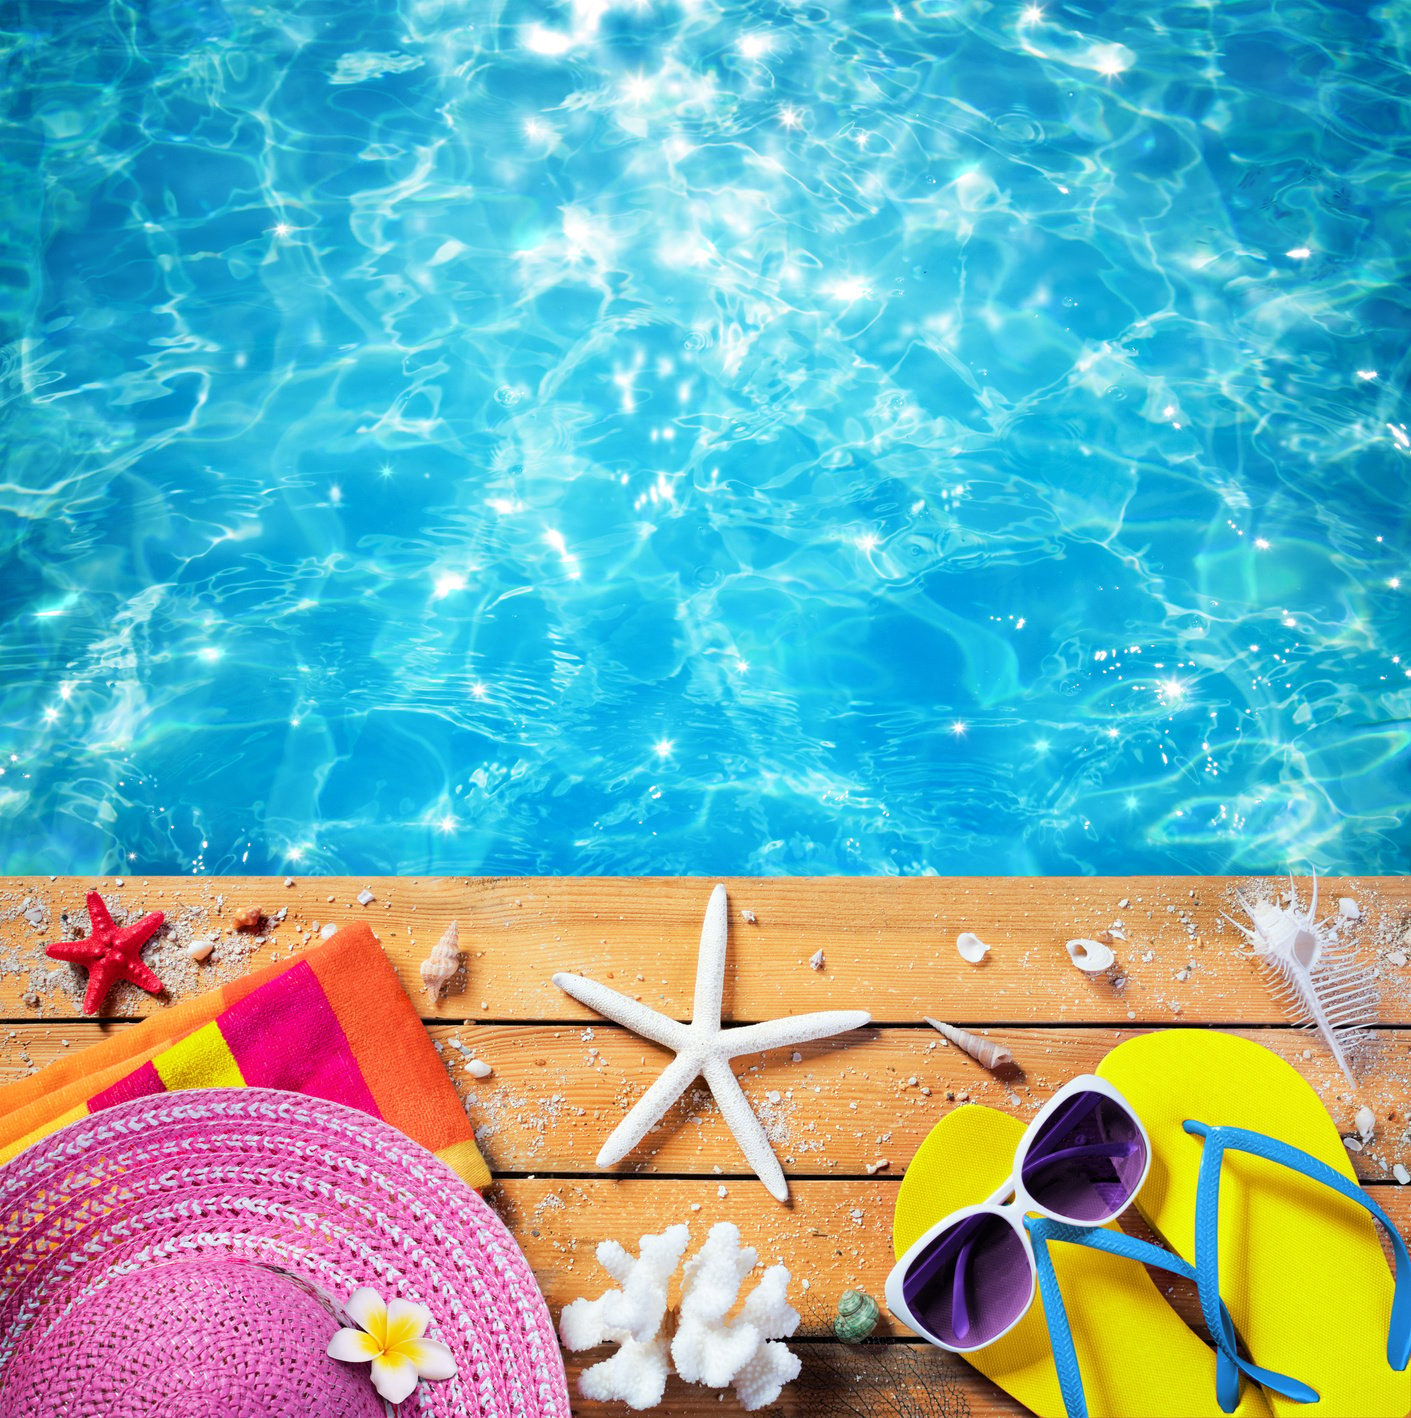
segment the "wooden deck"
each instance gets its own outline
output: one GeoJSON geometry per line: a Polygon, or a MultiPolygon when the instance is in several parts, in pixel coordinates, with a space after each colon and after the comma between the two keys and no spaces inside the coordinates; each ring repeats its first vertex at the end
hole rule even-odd
{"type": "MultiPolygon", "coordinates": [[[[606,1288],[592,1251],[607,1236],[633,1245],[643,1232],[688,1219],[698,1240],[714,1220],[733,1219],[766,1261],[785,1260],[796,1278],[790,1296],[803,1314],[804,1374],[771,1413],[798,1418],[856,1414],[977,1415],[1020,1411],[964,1364],[883,1325],[884,1342],[852,1350],[827,1338],[840,1291],[858,1285],[879,1297],[891,1256],[889,1240],[894,1191],[920,1141],[943,1110],[968,1099],[1030,1115],[1056,1087],[1134,1031],[1211,1024],[1244,1032],[1289,1058],[1317,1088],[1344,1133],[1362,1103],[1378,1115],[1377,1137],[1355,1164],[1404,1229],[1411,1220],[1411,1193],[1390,1180],[1397,1162],[1411,1167],[1411,965],[1411,878],[1323,881],[1328,909],[1345,895],[1359,903],[1358,946],[1382,980],[1378,1025],[1355,1091],[1334,1068],[1317,1038],[1288,1028],[1224,912],[1239,913],[1234,891],[1251,882],[1208,878],[1034,879],[730,879],[731,938],[724,1014],[737,1023],[823,1008],[867,1008],[875,1025],[845,1038],[764,1056],[740,1075],[786,1166],[793,1202],[780,1207],[748,1173],[708,1094],[693,1092],[615,1173],[598,1173],[592,1161],[605,1135],[662,1067],[663,1051],[595,1017],[551,985],[553,971],[570,968],[615,986],[676,1017],[689,1018],[700,925],[713,879],[283,879],[0,879],[0,1082],[21,1076],[165,1004],[125,985],[110,998],[103,1022],[79,1019],[82,974],[42,956],[64,914],[84,922],[83,893],[97,885],[111,903],[168,913],[169,935],[145,953],[176,999],[316,943],[325,924],[363,917],[374,927],[441,1048],[498,1181],[491,1197],[527,1252],[555,1314],[567,1300],[606,1288]],[[1023,1076],[1001,1083],[920,1023],[923,1014],[990,1031],[1012,1048],[1023,1076]],[[447,999],[433,1005],[421,990],[417,967],[452,917],[459,921],[466,968],[447,999]],[[1071,967],[1063,942],[1117,928],[1118,969],[1092,978],[1071,967]],[[231,931],[234,911],[250,904],[287,915],[256,943],[231,931]],[[966,965],[954,947],[958,931],[973,930],[993,948],[981,966],[966,965]],[[495,1069],[490,1079],[469,1078],[451,1041],[469,1045],[495,1069]],[[190,963],[183,944],[221,931],[211,962],[190,963]],[[823,970],[807,963],[822,948],[823,970]]],[[[666,1400],[679,1418],[733,1411],[714,1391],[673,1385],[666,1400]]],[[[575,1403],[583,1416],[624,1412],[618,1406],[575,1403]]],[[[1194,1316],[1190,1295],[1173,1297],[1194,1316]]]]}

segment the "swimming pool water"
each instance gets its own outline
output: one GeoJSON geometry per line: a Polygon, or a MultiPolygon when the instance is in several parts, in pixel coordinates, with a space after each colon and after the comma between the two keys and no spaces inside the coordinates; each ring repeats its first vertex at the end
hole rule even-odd
{"type": "Polygon", "coordinates": [[[1411,9],[1400,3],[1103,3],[388,0],[10,0],[0,7],[0,869],[48,871],[992,873],[1407,869],[1411,674],[1407,377],[1411,339],[1411,9]]]}

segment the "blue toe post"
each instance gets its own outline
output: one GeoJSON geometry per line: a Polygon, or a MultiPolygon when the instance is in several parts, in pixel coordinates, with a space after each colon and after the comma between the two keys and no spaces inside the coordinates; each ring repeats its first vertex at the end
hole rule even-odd
{"type": "Polygon", "coordinates": [[[1368,1211],[1389,1235],[1396,1259],[1393,1299],[1387,1334],[1387,1361],[1396,1372],[1404,1371],[1411,1360],[1411,1254],[1387,1214],[1361,1187],[1307,1152],[1259,1133],[1240,1128],[1212,1126],[1188,1119],[1183,1125],[1185,1132],[1204,1139],[1204,1149],[1198,1178],[1194,1243],[1196,1277],[1206,1324],[1214,1331],[1213,1318],[1225,1310],[1219,1298],[1219,1193],[1224,1152],[1244,1152],[1278,1164],[1322,1184],[1368,1211]]]}
{"type": "MultiPolygon", "coordinates": [[[[1169,1251],[1117,1231],[1064,1225],[1046,1218],[1026,1217],[1024,1223],[1033,1243],[1037,1276],[1061,1393],[1068,1418],[1087,1418],[1088,1412],[1074,1342],[1048,1247],[1052,1241],[1081,1245],[1142,1263],[1198,1282],[1197,1269],[1169,1251]]],[[[1208,1324],[1217,1344],[1217,1399],[1224,1412],[1232,1412],[1239,1401],[1240,1373],[1298,1402],[1316,1402],[1317,1392],[1298,1381],[1251,1364],[1238,1354],[1232,1320],[1216,1293],[1216,1324],[1208,1324]]]]}

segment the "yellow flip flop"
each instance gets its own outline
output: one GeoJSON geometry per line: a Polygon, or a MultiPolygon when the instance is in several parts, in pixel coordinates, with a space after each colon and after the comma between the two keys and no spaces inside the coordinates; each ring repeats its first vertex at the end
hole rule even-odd
{"type": "MultiPolygon", "coordinates": [[[[1056,1243],[1046,1247],[1071,1333],[1090,1418],[1221,1418],[1216,1391],[1216,1354],[1185,1323],[1164,1298],[1142,1263],[1081,1245],[1056,1243]]],[[[1010,1177],[1025,1124],[1003,1112],[971,1104],[946,1114],[923,1142],[900,1184],[892,1241],[898,1259],[944,1215],[988,1199],[1010,1177]]],[[[1031,1307],[1017,1325],[989,1346],[963,1354],[968,1362],[1040,1418],[1065,1418],[1066,1411],[1041,1294],[1036,1294],[1031,1307]]],[[[1269,1418],[1270,1410],[1260,1389],[1246,1382],[1233,1412],[1243,1418],[1269,1418]]]]}
{"type": "Polygon", "coordinates": [[[1267,1401],[1277,1418],[1401,1418],[1411,1412],[1411,1266],[1398,1236],[1398,1284],[1394,1285],[1369,1204],[1395,1237],[1391,1222],[1360,1188],[1336,1127],[1310,1085],[1283,1059],[1249,1040],[1213,1031],[1173,1030],[1137,1037],[1116,1047],[1096,1070],[1122,1093],[1148,1130],[1152,1168],[1134,1205],[1167,1245],[1202,1272],[1202,1301],[1214,1290],[1224,1300],[1239,1335],[1262,1364],[1295,1375],[1320,1395],[1315,1403],[1296,1403],[1269,1392],[1267,1401]],[[1207,1285],[1202,1266],[1214,1266],[1207,1285]]]}

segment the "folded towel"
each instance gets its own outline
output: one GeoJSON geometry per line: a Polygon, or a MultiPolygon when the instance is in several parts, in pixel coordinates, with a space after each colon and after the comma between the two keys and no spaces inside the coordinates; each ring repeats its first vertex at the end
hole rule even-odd
{"type": "Polygon", "coordinates": [[[68,1123],[136,1097],[178,1089],[243,1086],[287,1089],[358,1108],[389,1123],[437,1155],[473,1187],[488,1186],[490,1177],[456,1092],[392,966],[368,926],[359,922],[339,930],[326,944],[290,962],[275,965],[163,1011],[97,1045],[61,1059],[31,1077],[0,1088],[0,1164],[68,1123]]]}

